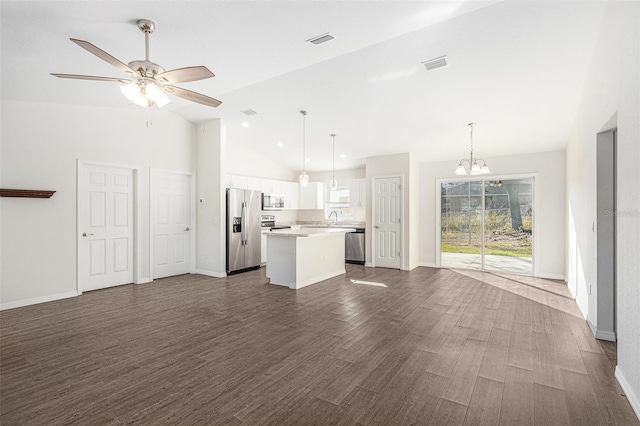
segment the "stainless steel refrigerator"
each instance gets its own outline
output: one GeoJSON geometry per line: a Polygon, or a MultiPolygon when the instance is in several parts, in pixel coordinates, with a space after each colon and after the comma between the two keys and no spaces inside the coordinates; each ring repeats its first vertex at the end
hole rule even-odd
{"type": "Polygon", "coordinates": [[[226,271],[228,275],[253,269],[259,268],[261,259],[261,191],[234,189],[227,189],[226,195],[227,209],[226,222],[227,226],[226,245],[227,250],[226,263],[226,271]]]}

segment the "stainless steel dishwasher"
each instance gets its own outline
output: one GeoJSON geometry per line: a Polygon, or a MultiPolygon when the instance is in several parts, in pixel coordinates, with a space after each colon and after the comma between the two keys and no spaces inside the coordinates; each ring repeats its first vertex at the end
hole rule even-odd
{"type": "Polygon", "coordinates": [[[356,232],[346,233],[345,236],[345,261],[349,263],[360,264],[364,265],[365,261],[365,228],[355,228],[356,232]]]}

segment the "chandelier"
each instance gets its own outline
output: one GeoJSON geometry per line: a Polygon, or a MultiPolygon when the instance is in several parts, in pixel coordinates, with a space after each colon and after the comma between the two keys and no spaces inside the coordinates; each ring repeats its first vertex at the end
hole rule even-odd
{"type": "Polygon", "coordinates": [[[461,159],[455,171],[455,175],[466,175],[467,171],[465,168],[464,163],[468,163],[468,167],[470,168],[470,175],[485,174],[490,173],[489,168],[484,159],[476,159],[473,155],[473,128],[476,123],[469,123],[468,125],[470,128],[470,156],[469,160],[465,159],[461,159]],[[482,162],[482,165],[481,165],[477,162],[482,162]]]}

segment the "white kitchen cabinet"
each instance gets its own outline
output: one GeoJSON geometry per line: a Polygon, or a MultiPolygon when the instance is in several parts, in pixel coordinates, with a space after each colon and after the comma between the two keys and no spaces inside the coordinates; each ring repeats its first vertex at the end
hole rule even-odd
{"type": "Polygon", "coordinates": [[[252,190],[262,191],[262,179],[259,178],[249,177],[247,179],[247,188],[245,189],[252,190]]]}
{"type": "Polygon", "coordinates": [[[294,210],[299,209],[299,184],[295,182],[282,182],[284,201],[285,204],[284,207],[285,210],[294,210]]]}
{"type": "Polygon", "coordinates": [[[270,194],[283,195],[283,182],[281,181],[266,179],[262,179],[262,192],[266,194],[270,194]]]}
{"type": "Polygon", "coordinates": [[[261,236],[261,264],[266,264],[267,260],[267,237],[266,233],[262,233],[261,236]]]}
{"type": "Polygon", "coordinates": [[[247,189],[248,183],[248,179],[246,176],[232,175],[226,175],[225,187],[228,188],[247,189]]]}
{"type": "Polygon", "coordinates": [[[350,181],[349,190],[349,208],[362,208],[366,206],[366,179],[354,179],[350,181]]]}
{"type": "Polygon", "coordinates": [[[321,182],[309,182],[307,187],[299,186],[299,209],[305,210],[318,209],[324,209],[324,184],[321,182]]]}

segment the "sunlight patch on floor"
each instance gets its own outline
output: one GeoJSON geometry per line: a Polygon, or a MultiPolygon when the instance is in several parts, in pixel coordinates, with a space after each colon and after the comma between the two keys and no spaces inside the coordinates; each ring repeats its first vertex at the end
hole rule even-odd
{"type": "Polygon", "coordinates": [[[387,286],[383,283],[374,282],[366,281],[351,279],[351,282],[355,284],[369,285],[371,286],[384,287],[386,288],[387,286]]]}

